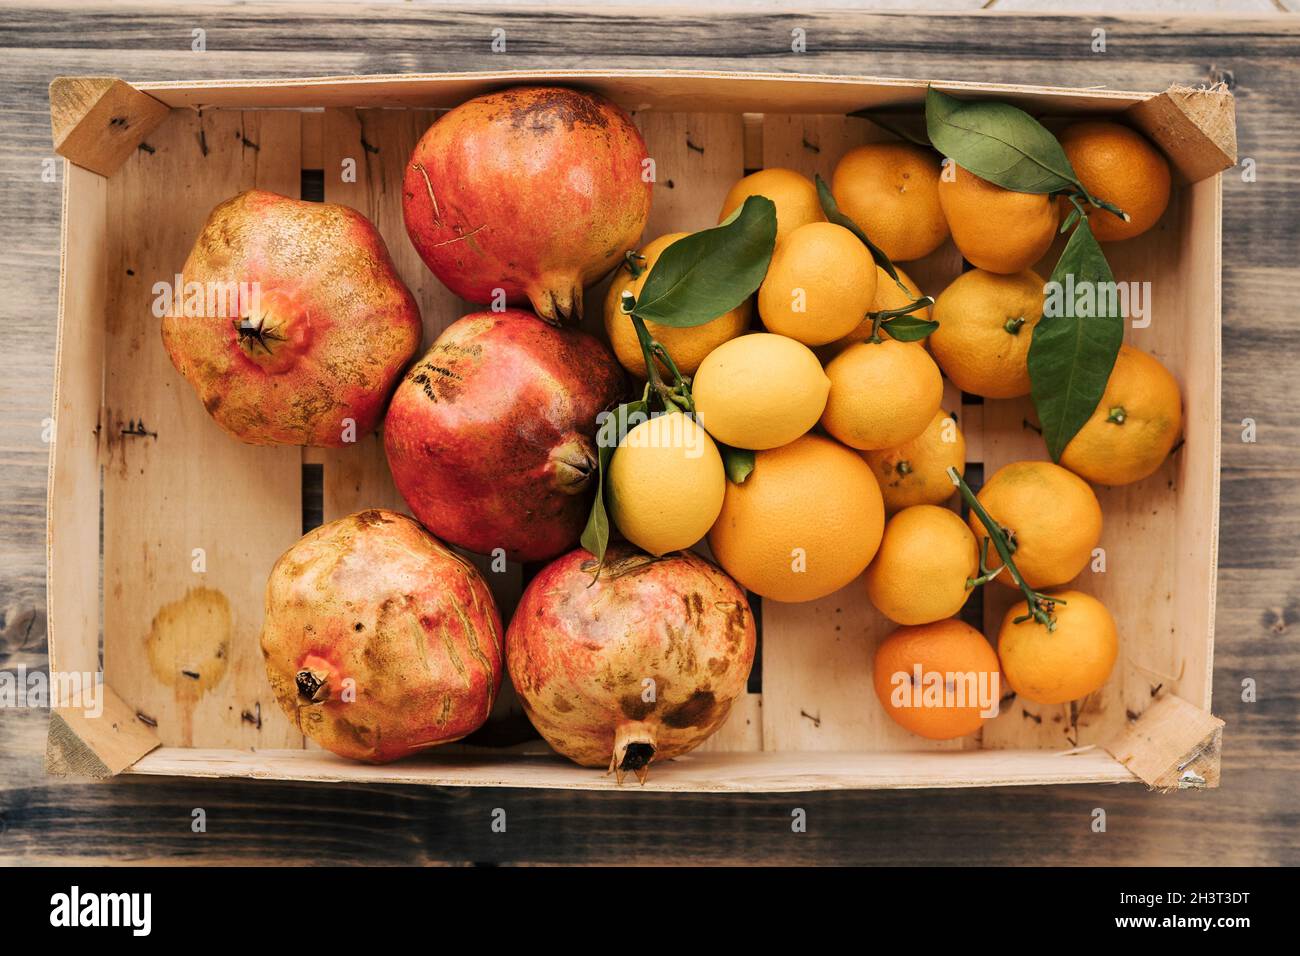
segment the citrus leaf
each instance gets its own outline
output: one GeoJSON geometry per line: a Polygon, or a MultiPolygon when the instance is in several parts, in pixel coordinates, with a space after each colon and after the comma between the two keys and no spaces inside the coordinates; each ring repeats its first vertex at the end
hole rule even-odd
{"type": "Polygon", "coordinates": [[[871,242],[864,231],[849,217],[841,212],[828,185],[818,174],[814,177],[820,203],[828,221],[849,230],[866,246],[876,264],[906,291],[892,262],[884,252],[871,242]]]}
{"type": "Polygon", "coordinates": [[[882,328],[887,331],[892,338],[902,342],[913,342],[923,339],[938,329],[940,324],[936,321],[923,319],[912,315],[903,315],[882,323],[882,328]]]}
{"type": "Polygon", "coordinates": [[[1029,114],[1009,104],[993,100],[962,101],[929,87],[926,96],[926,121],[930,140],[936,149],[968,171],[1005,189],[1030,193],[1054,193],[1074,187],[1083,189],[1061,145],[1051,133],[1029,114]]]}
{"type": "MultiPolygon", "coordinates": [[[[610,460],[618,445],[629,429],[629,419],[633,416],[644,416],[647,411],[647,404],[644,399],[620,405],[602,420],[597,432],[597,458],[598,464],[596,492],[586,525],[580,538],[580,545],[597,558],[597,573],[607,550],[610,532],[610,522],[605,504],[604,483],[610,460]]],[[[633,427],[643,419],[639,417],[631,423],[633,427]]]]}
{"type": "Polygon", "coordinates": [[[758,287],[766,274],[775,244],[776,216],[774,203],[764,196],[749,196],[734,221],[689,235],[671,244],[659,257],[646,279],[634,309],[639,317],[664,325],[680,328],[702,325],[741,305],[758,287]]]}
{"type": "Polygon", "coordinates": [[[1114,288],[1114,276],[1085,216],[1081,217],[1052,273],[1046,293],[1044,314],[1035,328],[1027,358],[1032,397],[1051,459],[1056,460],[1099,405],[1123,339],[1124,321],[1118,307],[1118,296],[1103,293],[1114,288]]]}
{"type": "Polygon", "coordinates": [[[755,462],[755,453],[751,450],[736,448],[720,444],[719,449],[722,455],[725,471],[728,479],[736,484],[742,484],[754,470],[755,462]]]}

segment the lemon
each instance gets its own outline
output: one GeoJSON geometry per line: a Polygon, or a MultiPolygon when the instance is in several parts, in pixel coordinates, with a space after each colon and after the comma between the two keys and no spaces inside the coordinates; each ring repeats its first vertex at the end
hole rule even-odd
{"type": "Polygon", "coordinates": [[[758,450],[782,446],[801,436],[816,424],[826,404],[830,383],[814,353],[804,345],[788,337],[767,333],[751,333],[725,342],[708,355],[695,375],[692,390],[700,422],[715,439],[733,447],[758,450]]]}
{"type": "Polygon", "coordinates": [[[758,294],[758,309],[764,325],[769,332],[785,335],[807,345],[822,345],[840,338],[856,328],[871,306],[876,294],[877,271],[870,253],[860,240],[847,229],[828,222],[816,222],[799,227],[777,246],[758,294]]]}
{"type": "Polygon", "coordinates": [[[775,167],[758,171],[742,178],[728,192],[718,219],[721,223],[745,202],[750,195],[761,195],[771,200],[776,206],[778,244],[794,230],[806,224],[825,220],[814,183],[806,177],[790,169],[775,167]]]}
{"type": "Polygon", "coordinates": [[[925,430],[939,410],[943,389],[941,373],[927,352],[913,344],[886,339],[878,343],[865,342],[851,346],[830,362],[826,369],[831,386],[821,423],[831,435],[853,448],[871,450],[894,447],[915,438],[925,430]]]}
{"type": "MultiPolygon", "coordinates": [[[[690,234],[686,233],[672,233],[660,237],[647,244],[641,251],[643,272],[635,279],[626,265],[619,268],[605,297],[603,312],[605,330],[617,359],[629,373],[643,380],[647,377],[643,353],[631,318],[621,311],[622,292],[627,291],[638,298],[650,271],[667,247],[690,234]]],[[[747,299],[741,305],[703,325],[686,328],[671,327],[650,321],[645,322],[649,334],[664,347],[683,375],[692,375],[709,352],[722,343],[743,333],[752,321],[753,299],[747,299]]],[[[659,361],[661,374],[667,375],[668,369],[659,361]]]]}
{"type": "Polygon", "coordinates": [[[880,543],[884,522],[883,505],[878,487],[869,468],[858,454],[821,435],[806,435],[782,447],[756,452],[754,470],[742,484],[727,483],[722,511],[707,537],[713,554],[724,569],[744,587],[769,599],[784,602],[803,602],[826,596],[850,583],[868,566],[880,543]]]}
{"type": "Polygon", "coordinates": [[[886,525],[880,547],[866,572],[865,583],[868,596],[878,610],[896,623],[907,625],[925,624],[951,617],[959,612],[973,591],[966,581],[978,577],[978,554],[975,536],[959,515],[948,509],[932,505],[918,505],[900,510],[886,525]]]}
{"type": "Polygon", "coordinates": [[[653,417],[629,430],[613,454],[609,468],[607,488],[613,522],[630,542],[656,556],[690,547],[704,537],[722,508],[726,482],[722,459],[712,439],[693,418],[679,411],[653,417]]]}

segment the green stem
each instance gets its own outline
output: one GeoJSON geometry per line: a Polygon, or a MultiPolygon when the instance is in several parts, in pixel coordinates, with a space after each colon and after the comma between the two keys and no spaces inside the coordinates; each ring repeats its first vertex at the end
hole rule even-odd
{"type": "MultiPolygon", "coordinates": [[[[1012,557],[1013,550],[1005,532],[988,513],[954,467],[948,467],[947,475],[959,489],[962,497],[984,526],[988,535],[1003,562],[1003,570],[1007,571],[1016,585],[1025,596],[1028,613],[1013,620],[1018,623],[1031,618],[1046,627],[1049,632],[1055,630],[1054,606],[1066,602],[1045,595],[1029,587],[1018,570],[1012,557]]],[[[981,572],[986,568],[985,560],[981,558],[981,572]]]]}
{"type": "Polygon", "coordinates": [[[689,386],[663,345],[651,336],[642,318],[635,313],[635,300],[630,293],[624,291],[621,302],[621,309],[632,320],[642,352],[647,374],[647,392],[658,397],[665,411],[676,409],[693,413],[695,409],[689,386]],[[662,359],[674,377],[674,386],[667,385],[660,374],[656,358],[662,359]]]}

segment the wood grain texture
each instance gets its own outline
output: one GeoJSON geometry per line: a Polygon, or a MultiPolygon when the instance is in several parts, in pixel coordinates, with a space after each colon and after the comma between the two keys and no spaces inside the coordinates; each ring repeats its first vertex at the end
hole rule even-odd
{"type": "Polygon", "coordinates": [[[996,17],[963,12],[935,18],[902,13],[741,11],[644,14],[622,8],[537,13],[516,8],[467,12],[389,4],[76,7],[8,4],[0,21],[0,73],[9,94],[0,108],[0,206],[10,237],[0,250],[0,297],[8,335],[0,361],[0,668],[44,662],[44,535],[47,447],[40,434],[50,412],[61,183],[41,180],[42,160],[53,156],[45,90],[54,75],[116,73],[132,81],[497,68],[632,66],[849,73],[1146,89],[1227,81],[1238,97],[1238,152],[1257,165],[1254,182],[1233,171],[1224,176],[1222,526],[1216,615],[1215,711],[1226,720],[1221,790],[1169,798],[1128,786],[942,792],[808,794],[802,797],[544,793],[392,787],[320,787],[263,782],[138,779],[93,783],[53,781],[40,769],[48,718],[44,711],[0,710],[0,860],[25,862],[181,859],[208,862],[611,862],[1178,863],[1300,863],[1294,824],[1300,787],[1300,746],[1295,733],[1300,663],[1300,495],[1300,413],[1286,387],[1300,375],[1300,330],[1290,314],[1300,292],[1295,250],[1299,205],[1290,173],[1300,162],[1300,136],[1292,121],[1300,71],[1294,18],[996,17]],[[205,837],[189,832],[190,810],[201,805],[223,822],[205,837]],[[511,814],[508,835],[491,834],[489,814],[499,805],[511,814]],[[790,833],[791,806],[809,810],[809,833],[790,833]],[[508,53],[492,56],[488,46],[494,26],[507,30],[508,53]],[[1089,832],[1091,809],[1107,808],[1109,833],[1089,832]],[[1109,53],[1091,52],[1091,31],[1106,29],[1109,53]],[[807,31],[808,53],[789,52],[794,28],[807,31]],[[194,28],[207,30],[207,53],[189,49],[194,28]],[[1258,701],[1242,702],[1242,681],[1255,681],[1258,701]],[[1244,419],[1255,422],[1257,441],[1241,441],[1244,419]]]}

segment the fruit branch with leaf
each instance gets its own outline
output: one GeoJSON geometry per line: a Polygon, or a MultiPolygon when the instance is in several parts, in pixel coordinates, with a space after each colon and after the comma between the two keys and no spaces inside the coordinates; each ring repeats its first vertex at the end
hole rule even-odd
{"type": "Polygon", "coordinates": [[[1005,571],[1024,595],[1028,610],[1027,614],[1015,618],[1013,623],[1020,623],[1031,618],[1051,631],[1056,629],[1055,606],[1066,602],[1039,592],[1028,585],[1016,566],[1013,557],[1015,549],[1014,537],[993,519],[955,468],[950,466],[946,472],[968,506],[985,528],[988,536],[984,540],[979,561],[979,576],[966,581],[968,589],[984,585],[1005,571]],[[999,568],[988,567],[988,552],[990,541],[1002,562],[999,568]]]}

